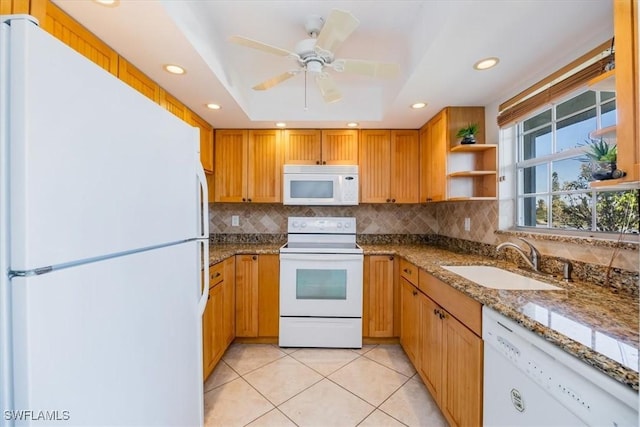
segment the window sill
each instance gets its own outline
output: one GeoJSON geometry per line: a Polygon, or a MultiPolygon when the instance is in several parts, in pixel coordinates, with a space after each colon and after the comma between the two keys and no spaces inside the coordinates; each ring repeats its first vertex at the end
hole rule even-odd
{"type": "Polygon", "coordinates": [[[537,230],[533,231],[525,228],[520,229],[500,230],[496,230],[494,234],[533,239],[531,240],[551,241],[578,244],[586,244],[593,246],[607,248],[617,248],[625,250],[640,251],[640,236],[636,235],[625,235],[619,242],[617,234],[610,234],[605,236],[589,235],[580,236],[568,234],[560,234],[556,231],[545,232],[537,230]]]}

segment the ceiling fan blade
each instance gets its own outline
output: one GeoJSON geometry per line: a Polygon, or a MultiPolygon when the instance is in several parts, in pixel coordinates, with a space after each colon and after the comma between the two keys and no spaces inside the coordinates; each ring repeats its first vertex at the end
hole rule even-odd
{"type": "Polygon", "coordinates": [[[333,9],[330,13],[317,39],[316,46],[318,48],[333,53],[339,46],[359,25],[359,20],[352,15],[351,13],[337,9],[333,9]]]}
{"type": "Polygon", "coordinates": [[[232,36],[228,39],[233,43],[259,50],[265,52],[281,56],[290,56],[288,55],[298,56],[294,53],[284,49],[269,45],[255,40],[240,36],[232,36]]]}
{"type": "Polygon", "coordinates": [[[315,80],[321,92],[322,97],[326,103],[332,103],[340,100],[343,97],[333,79],[329,74],[325,73],[321,73],[316,75],[315,80]]]}
{"type": "Polygon", "coordinates": [[[395,78],[399,72],[399,68],[398,64],[392,63],[384,63],[375,61],[352,59],[341,59],[336,61],[331,65],[337,72],[345,72],[364,75],[381,78],[395,78]]]}
{"type": "Polygon", "coordinates": [[[254,90],[267,90],[283,82],[297,74],[297,72],[288,71],[277,76],[267,80],[257,85],[252,88],[254,90]]]}

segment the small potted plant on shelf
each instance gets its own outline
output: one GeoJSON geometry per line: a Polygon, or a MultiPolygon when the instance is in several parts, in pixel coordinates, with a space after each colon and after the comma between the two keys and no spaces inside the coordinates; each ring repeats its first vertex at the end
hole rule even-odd
{"type": "Polygon", "coordinates": [[[475,144],[476,142],[475,136],[478,131],[478,123],[474,123],[460,129],[456,135],[457,138],[462,138],[460,144],[475,144]]]}
{"type": "Polygon", "coordinates": [[[602,139],[592,139],[590,138],[585,141],[587,148],[585,154],[591,164],[592,176],[595,180],[605,180],[619,178],[623,177],[626,174],[622,171],[617,169],[617,148],[616,144],[611,144],[611,145],[602,139]]]}

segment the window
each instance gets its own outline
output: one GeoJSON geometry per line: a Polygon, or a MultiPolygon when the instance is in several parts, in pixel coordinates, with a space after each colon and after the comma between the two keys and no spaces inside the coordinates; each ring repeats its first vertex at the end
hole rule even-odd
{"type": "MultiPolygon", "coordinates": [[[[609,189],[591,189],[589,183],[593,181],[591,167],[585,154],[585,145],[590,142],[590,132],[615,125],[616,119],[615,92],[582,90],[526,117],[516,125],[517,141],[517,226],[558,230],[573,230],[593,232],[639,233],[639,190],[613,191],[609,189]]],[[[601,138],[610,144],[615,144],[615,135],[604,134],[601,138]]]]}

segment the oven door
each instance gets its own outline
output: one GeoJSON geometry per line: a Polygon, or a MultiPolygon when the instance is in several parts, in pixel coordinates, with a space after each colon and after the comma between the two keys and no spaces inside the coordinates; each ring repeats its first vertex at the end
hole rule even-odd
{"type": "Polygon", "coordinates": [[[300,254],[280,253],[280,316],[362,317],[363,259],[363,254],[300,254]]]}

